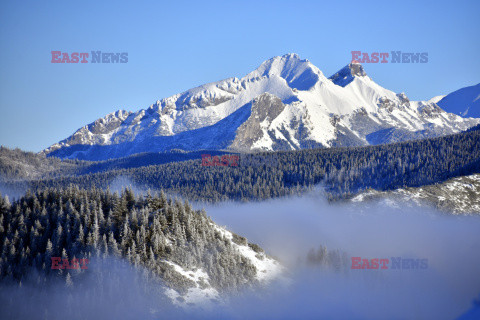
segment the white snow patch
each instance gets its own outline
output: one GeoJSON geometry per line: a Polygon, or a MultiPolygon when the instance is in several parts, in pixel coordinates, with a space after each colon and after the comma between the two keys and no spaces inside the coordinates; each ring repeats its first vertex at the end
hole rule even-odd
{"type": "Polygon", "coordinates": [[[248,246],[240,245],[236,244],[233,240],[233,236],[231,232],[227,230],[216,225],[213,225],[217,231],[221,233],[223,237],[231,240],[231,244],[238,249],[238,250],[242,255],[250,260],[252,264],[256,267],[257,271],[257,280],[265,284],[271,281],[280,277],[284,271],[284,267],[280,265],[280,263],[273,259],[267,256],[264,252],[258,253],[248,246]]]}
{"type": "Polygon", "coordinates": [[[166,291],[167,296],[171,299],[174,304],[183,307],[188,307],[193,305],[197,307],[206,308],[211,308],[212,306],[221,302],[219,294],[217,290],[210,286],[208,274],[199,268],[192,270],[186,270],[177,264],[169,261],[163,261],[172,266],[176,272],[180,274],[184,277],[194,282],[196,286],[191,288],[188,288],[186,293],[182,295],[172,288],[168,288],[166,291]]]}

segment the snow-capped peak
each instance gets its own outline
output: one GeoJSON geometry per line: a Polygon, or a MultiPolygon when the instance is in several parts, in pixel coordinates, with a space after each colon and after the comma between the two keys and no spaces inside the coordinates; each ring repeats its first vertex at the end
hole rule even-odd
{"type": "Polygon", "coordinates": [[[356,62],[351,62],[329,78],[330,80],[336,84],[341,86],[344,87],[353,81],[354,77],[367,77],[367,75],[363,67],[360,63],[356,62]]]}
{"type": "Polygon", "coordinates": [[[405,94],[393,92],[375,83],[366,73],[362,65],[358,63],[350,63],[327,79],[321,71],[309,61],[301,58],[295,53],[271,58],[264,62],[254,71],[241,78],[230,78],[200,86],[158,101],[149,108],[132,113],[120,112],[108,115],[79,130],[70,137],[46,149],[45,153],[64,158],[80,158],[94,160],[125,156],[141,152],[165,151],[180,148],[186,150],[219,149],[244,150],[288,150],[305,148],[375,144],[454,133],[480,123],[479,119],[465,119],[445,112],[433,103],[421,101],[410,101],[405,94]]]}
{"type": "Polygon", "coordinates": [[[320,79],[324,78],[323,73],[309,61],[306,59],[301,59],[297,54],[291,53],[281,56],[276,56],[262,63],[257,69],[246,76],[249,79],[255,79],[265,77],[279,76],[284,79],[292,89],[304,90],[308,90],[314,86],[320,79]]]}

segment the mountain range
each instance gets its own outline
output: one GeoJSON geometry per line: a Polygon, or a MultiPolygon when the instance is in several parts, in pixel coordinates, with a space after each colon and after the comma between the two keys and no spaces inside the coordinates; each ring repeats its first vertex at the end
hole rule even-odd
{"type": "MultiPolygon", "coordinates": [[[[162,152],[177,149],[189,151],[201,150],[262,151],[292,150],[321,147],[372,145],[446,135],[462,131],[480,123],[480,119],[464,118],[459,112],[447,113],[439,105],[455,104],[461,98],[438,97],[428,101],[410,101],[404,93],[396,93],[380,86],[369,77],[360,63],[350,63],[332,76],[327,77],[313,64],[295,54],[287,54],[266,60],[258,68],[241,79],[231,78],[203,85],[158,101],[147,108],[134,112],[119,110],[79,129],[71,136],[45,149],[43,153],[61,158],[93,160],[103,160],[122,157],[143,152],[162,152]]],[[[480,90],[478,85],[473,90],[480,90]]]]}

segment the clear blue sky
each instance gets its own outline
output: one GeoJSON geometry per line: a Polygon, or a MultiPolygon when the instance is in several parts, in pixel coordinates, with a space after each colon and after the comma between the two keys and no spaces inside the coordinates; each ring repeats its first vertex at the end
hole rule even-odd
{"type": "Polygon", "coordinates": [[[265,60],[274,56],[294,52],[310,60],[328,76],[350,62],[352,49],[367,52],[400,50],[406,52],[429,52],[428,64],[364,64],[367,73],[380,85],[397,92],[404,92],[413,100],[423,100],[480,82],[480,18],[480,1],[277,1],[202,1],[162,3],[158,1],[63,1],[4,1],[0,5],[0,145],[38,151],[72,134],[76,129],[120,108],[133,111],[147,107],[157,100],[202,84],[234,76],[241,77],[254,69],[265,60]],[[50,63],[52,50],[86,52],[97,50],[108,52],[128,52],[129,61],[125,64],[54,64],[50,63]]]}

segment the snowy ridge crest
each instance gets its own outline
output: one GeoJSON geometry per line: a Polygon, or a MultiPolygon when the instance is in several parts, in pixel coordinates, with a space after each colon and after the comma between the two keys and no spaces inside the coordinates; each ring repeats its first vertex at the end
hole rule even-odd
{"type": "Polygon", "coordinates": [[[147,108],[136,112],[116,111],[76,131],[73,135],[46,149],[44,153],[62,158],[77,158],[91,160],[101,160],[126,156],[141,152],[161,152],[173,149],[183,149],[189,151],[205,149],[247,151],[264,150],[273,151],[320,147],[369,145],[438,136],[460,132],[480,123],[480,119],[466,119],[457,114],[447,113],[433,101],[410,101],[404,93],[395,93],[378,85],[367,74],[360,63],[350,63],[329,78],[309,61],[292,53],[272,58],[262,63],[259,67],[242,78],[234,77],[200,86],[158,101],[147,108]],[[279,99],[256,99],[265,94],[279,99]]]}

